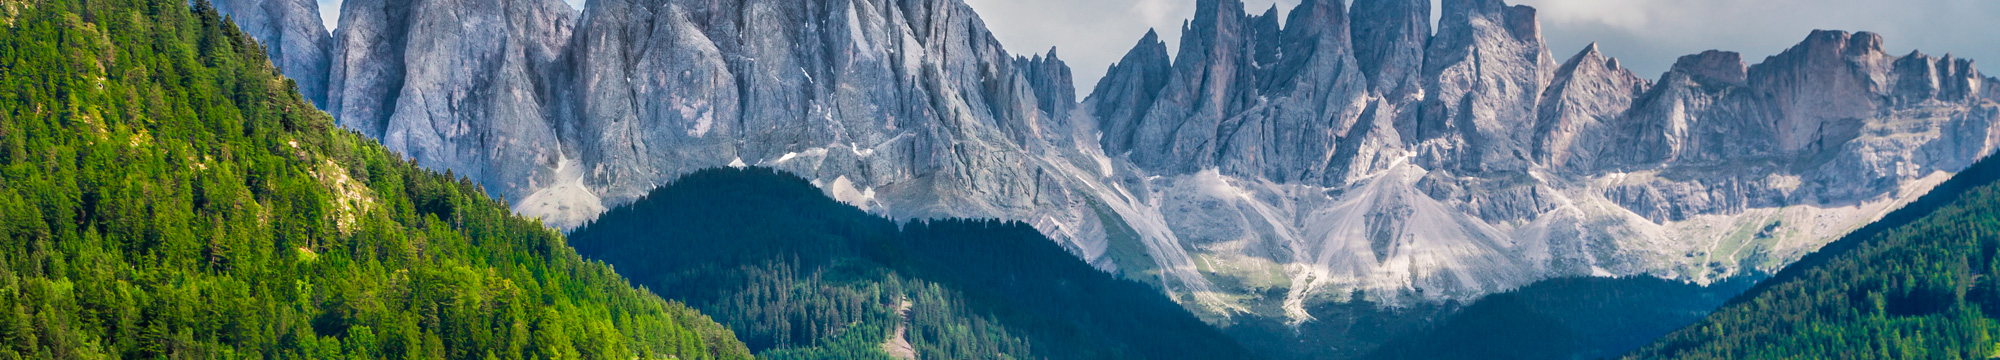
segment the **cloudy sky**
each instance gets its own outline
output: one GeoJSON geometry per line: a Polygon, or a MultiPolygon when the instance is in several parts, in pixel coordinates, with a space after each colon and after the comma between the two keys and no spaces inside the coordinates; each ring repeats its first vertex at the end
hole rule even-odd
{"type": "MultiPolygon", "coordinates": [[[[1540,9],[1545,35],[1553,53],[1563,61],[1592,42],[1599,42],[1602,50],[1646,77],[1658,77],[1680,56],[1715,49],[1743,52],[1754,64],[1799,42],[1815,28],[1879,32],[1886,37],[1887,47],[1899,56],[1917,48],[1934,55],[1949,53],[2000,64],[2000,1],[1989,0],[1511,0],[1540,9]]],[[[1108,65],[1123,56],[1149,27],[1160,30],[1173,49],[1183,20],[1193,16],[1194,0],[965,0],[975,7],[1002,42],[1015,52],[1045,51],[1054,45],[1075,70],[1080,92],[1087,92],[1108,65]]],[[[1300,0],[1244,0],[1250,12],[1259,13],[1276,4],[1282,13],[1300,0]]]]}
{"type": "MultiPolygon", "coordinates": [[[[1680,56],[1711,49],[1740,51],[1754,63],[1799,42],[1813,29],[1830,29],[1879,32],[1887,38],[1887,47],[1899,56],[1917,48],[1934,55],[1949,53],[2000,64],[2000,0],[1510,0],[1540,8],[1546,37],[1558,59],[1566,59],[1591,42],[1599,42],[1602,50],[1646,77],[1657,77],[1680,56]]],[[[1123,56],[1149,28],[1157,28],[1174,50],[1182,22],[1193,16],[1195,0],[964,0],[976,8],[999,39],[1014,53],[1044,52],[1053,46],[1074,69],[1081,97],[1085,95],[1109,65],[1123,56]]],[[[1300,0],[1244,0],[1250,12],[1261,12],[1276,4],[1282,13],[1300,0]]],[[[320,0],[325,15],[333,19],[339,0],[320,0]]],[[[565,0],[580,7],[584,0],[565,0]]]]}

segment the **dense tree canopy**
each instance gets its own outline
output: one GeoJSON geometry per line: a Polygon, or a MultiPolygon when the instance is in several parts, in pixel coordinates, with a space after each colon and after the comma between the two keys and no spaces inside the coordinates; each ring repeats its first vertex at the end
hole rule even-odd
{"type": "Polygon", "coordinates": [[[1755,282],[1754,278],[1739,278],[1704,286],[1645,276],[1619,278],[1565,278],[1542,281],[1516,290],[1484,297],[1460,309],[1428,329],[1395,339],[1375,350],[1367,358],[1379,360],[1460,359],[1506,360],[1599,359],[1614,357],[1648,344],[1655,339],[1697,321],[1755,282]]]}
{"type": "Polygon", "coordinates": [[[708,169],[687,176],[635,203],[613,210],[571,235],[579,253],[614,264],[621,272],[674,298],[682,299],[736,329],[751,349],[768,358],[886,358],[885,342],[900,335],[920,359],[1056,358],[1061,359],[1227,359],[1244,357],[1244,349],[1149,286],[1116,278],[1087,265],[1026,224],[961,220],[922,221],[901,225],[829,199],[804,179],[766,169],[708,169]]]}
{"type": "Polygon", "coordinates": [[[684,306],[632,287],[602,264],[586,262],[565,245],[562,236],[534,221],[518,217],[465,180],[424,170],[358,135],[335,127],[327,115],[312,109],[272,67],[259,46],[203,1],[169,0],[0,0],[0,194],[0,358],[272,358],[515,359],[748,358],[748,352],[727,329],[684,306]]]}
{"type": "Polygon", "coordinates": [[[1912,204],[1832,244],[1783,271],[1695,325],[1676,332],[1629,356],[1650,359],[1979,359],[1996,357],[1995,334],[2000,325],[1993,316],[2000,313],[2000,238],[2000,186],[1992,185],[2000,176],[2000,161],[1989,159],[1980,162],[1912,204]]]}

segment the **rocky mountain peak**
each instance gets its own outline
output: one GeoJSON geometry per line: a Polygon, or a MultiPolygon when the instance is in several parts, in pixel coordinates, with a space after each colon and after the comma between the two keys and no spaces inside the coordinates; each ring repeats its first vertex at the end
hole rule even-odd
{"type": "Polygon", "coordinates": [[[1167,84],[1172,65],[1165,43],[1161,41],[1156,31],[1149,30],[1133,48],[1116,63],[1112,64],[1090,94],[1085,104],[1093,104],[1091,111],[1095,117],[1103,134],[1100,141],[1104,151],[1111,154],[1122,154],[1132,150],[1138,121],[1151,107],[1161,88],[1167,84]]]}
{"type": "Polygon", "coordinates": [[[1861,129],[1861,120],[1873,116],[1894,86],[1890,69],[1893,58],[1882,51],[1882,38],[1877,34],[1816,30],[1803,42],[1752,67],[1749,72],[1751,86],[1774,101],[1776,146],[1778,151],[1812,153],[1836,146],[1861,129]]]}
{"type": "Polygon", "coordinates": [[[1036,54],[1031,57],[1017,57],[1015,65],[1024,76],[1035,93],[1039,109],[1051,119],[1059,121],[1068,118],[1070,111],[1076,107],[1076,89],[1072,81],[1071,68],[1058,57],[1057,49],[1051,48],[1046,55],[1036,54]]]}
{"type": "Polygon", "coordinates": [[[1553,168],[1568,168],[1593,164],[1598,155],[1617,150],[1600,147],[1611,142],[1615,130],[1610,126],[1630,108],[1633,102],[1650,88],[1651,82],[1620,66],[1617,60],[1601,53],[1596,43],[1592,43],[1557,69],[1552,81],[1543,94],[1534,134],[1533,149],[1534,160],[1553,168]]]}
{"type": "Polygon", "coordinates": [[[1716,83],[1736,85],[1746,85],[1748,80],[1748,66],[1744,61],[1739,53],[1715,50],[1710,50],[1699,54],[1683,56],[1671,67],[1670,72],[1686,74],[1703,83],[1716,83]]]}
{"type": "Polygon", "coordinates": [[[1899,101],[1910,102],[1938,101],[1959,102],[1977,98],[1990,98],[1980,89],[1991,83],[1978,71],[1974,62],[1969,59],[1960,59],[1948,54],[1939,59],[1919,52],[1914,52],[1896,60],[1894,64],[1895,74],[1899,80],[1895,92],[1899,101]]]}
{"type": "MultiPolygon", "coordinates": [[[[1198,3],[1201,9],[1185,34],[1180,53],[1145,114],[1128,123],[1121,118],[1104,119],[1109,152],[1127,155],[1138,166],[1164,173],[1187,174],[1213,168],[1228,173],[1307,182],[1336,181],[1338,172],[1330,166],[1338,143],[1355,128],[1369,91],[1354,59],[1345,4],[1338,1],[1309,1],[1292,10],[1284,26],[1278,28],[1274,12],[1247,16],[1240,1],[1212,0],[1198,3]]],[[[1098,110],[1122,105],[1107,97],[1096,101],[1098,110]]]]}
{"type": "Polygon", "coordinates": [[[1520,6],[1507,6],[1500,0],[1452,0],[1444,2],[1438,33],[1430,42],[1424,68],[1425,91],[1429,96],[1416,120],[1402,123],[1398,127],[1407,143],[1417,144],[1418,162],[1432,168],[1449,168],[1474,173],[1525,171],[1531,165],[1529,144],[1540,94],[1555,67],[1541,37],[1533,9],[1520,6]]]}
{"type": "Polygon", "coordinates": [[[1567,60],[1556,70],[1555,77],[1556,81],[1552,81],[1552,85],[1559,83],[1561,78],[1574,76],[1577,71],[1582,70],[1587,72],[1598,69],[1621,69],[1615,66],[1616,60],[1606,56],[1601,52],[1597,43],[1589,44],[1580,52],[1572,56],[1567,60]]]}

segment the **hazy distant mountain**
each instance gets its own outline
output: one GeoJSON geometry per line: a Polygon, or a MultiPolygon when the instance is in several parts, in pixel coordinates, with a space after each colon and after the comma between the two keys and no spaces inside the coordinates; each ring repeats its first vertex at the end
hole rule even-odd
{"type": "MultiPolygon", "coordinates": [[[[734,164],[770,166],[803,175],[836,199],[894,218],[978,217],[1025,221],[1098,267],[1161,287],[1213,322],[1241,314],[1310,321],[1309,305],[1342,301],[1355,289],[1386,303],[1467,299],[1558,276],[1647,275],[1704,282],[1787,263],[1929,189],[2000,144],[2000,84],[1960,58],[1884,54],[1880,35],[1817,31],[1797,47],[1752,66],[1728,51],[1690,55],[1655,81],[1631,72],[1592,48],[1558,59],[1544,46],[1534,10],[1493,0],[1451,0],[1436,9],[1418,0],[1305,1],[1281,22],[1274,11],[1252,16],[1236,0],[1201,0],[1173,59],[1156,34],[1146,34],[1080,104],[1069,101],[1076,90],[1056,52],[1023,58],[1004,51],[969,7],[955,0],[813,0],[809,1],[593,0],[579,15],[558,0],[375,1],[349,1],[330,48],[326,108],[342,123],[430,166],[473,178],[526,212],[570,228],[683,173],[734,164]],[[1427,22],[1434,10],[1443,16],[1435,30],[1427,22]]],[[[287,13],[268,17],[292,26],[318,17],[287,13]]]]}

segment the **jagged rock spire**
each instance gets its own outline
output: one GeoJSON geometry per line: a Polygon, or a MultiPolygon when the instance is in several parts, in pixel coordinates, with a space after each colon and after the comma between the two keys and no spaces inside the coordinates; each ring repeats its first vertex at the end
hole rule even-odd
{"type": "Polygon", "coordinates": [[[1356,57],[1363,75],[1368,77],[1371,91],[1387,98],[1401,98],[1414,95],[1424,61],[1426,44],[1432,36],[1431,21],[1431,2],[1427,0],[1356,0],[1352,7],[1354,21],[1353,30],[1356,57]]]}
{"type": "Polygon", "coordinates": [[[1556,168],[1567,168],[1594,162],[1596,155],[1608,151],[1618,151],[1614,142],[1616,125],[1632,103],[1650,87],[1651,83],[1619,65],[1618,59],[1606,57],[1593,42],[1558,68],[1549,86],[1543,93],[1534,134],[1533,154],[1537,163],[1556,168]]]}
{"type": "Polygon", "coordinates": [[[1132,151],[1139,120],[1150,110],[1161,89],[1166,85],[1172,66],[1165,43],[1161,41],[1156,31],[1149,30],[1132,50],[1106,71],[1106,75],[1098,82],[1086,102],[1093,104],[1092,111],[1103,134],[1100,141],[1104,151],[1111,154],[1122,154],[1132,151]]]}

